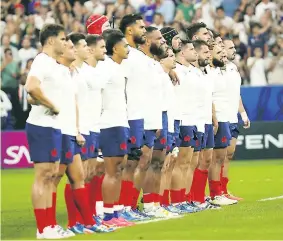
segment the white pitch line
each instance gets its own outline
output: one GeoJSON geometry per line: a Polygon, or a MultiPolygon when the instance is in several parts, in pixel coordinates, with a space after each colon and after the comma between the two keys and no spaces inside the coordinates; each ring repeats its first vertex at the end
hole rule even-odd
{"type": "Polygon", "coordinates": [[[260,201],[268,201],[272,200],[283,199],[283,196],[276,196],[278,197],[273,197],[257,200],[260,201]]]}

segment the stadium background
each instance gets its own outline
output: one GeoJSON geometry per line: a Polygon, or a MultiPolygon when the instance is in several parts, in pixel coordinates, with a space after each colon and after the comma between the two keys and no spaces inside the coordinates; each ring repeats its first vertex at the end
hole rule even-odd
{"type": "MultiPolygon", "coordinates": [[[[123,230],[111,235],[98,235],[96,239],[245,239],[283,239],[282,222],[283,214],[282,203],[283,169],[283,0],[277,0],[169,0],[97,0],[85,1],[47,0],[35,1],[1,0],[1,22],[0,26],[1,42],[0,52],[1,58],[1,168],[11,170],[1,170],[2,192],[1,208],[2,224],[1,233],[2,239],[33,239],[35,230],[32,215],[31,205],[29,199],[33,173],[31,169],[24,169],[31,166],[27,142],[24,130],[25,123],[30,107],[26,101],[26,93],[23,88],[31,64],[37,53],[42,50],[38,40],[38,34],[44,23],[62,23],[68,32],[85,32],[84,23],[90,14],[106,14],[116,27],[124,14],[140,12],[148,25],[153,25],[159,28],[171,26],[177,29],[184,38],[186,25],[196,22],[203,22],[220,33],[222,37],[230,37],[234,40],[237,51],[236,63],[242,77],[241,95],[246,109],[252,123],[249,130],[241,129],[235,158],[241,161],[232,162],[230,174],[231,183],[229,187],[234,193],[245,198],[242,203],[233,207],[228,207],[219,212],[205,212],[198,214],[193,214],[181,219],[147,224],[123,230]],[[262,48],[262,56],[255,57],[250,51],[257,47],[262,48]],[[256,201],[275,196],[275,201],[260,202],[256,201]],[[252,68],[248,68],[253,60],[255,63],[252,68]],[[202,225],[210,219],[209,225],[202,225]],[[255,161],[261,159],[265,161],[255,161]]],[[[58,219],[63,226],[66,222],[66,215],[62,185],[59,186],[58,219]]],[[[92,236],[79,236],[78,239],[92,239],[92,236]]]]}

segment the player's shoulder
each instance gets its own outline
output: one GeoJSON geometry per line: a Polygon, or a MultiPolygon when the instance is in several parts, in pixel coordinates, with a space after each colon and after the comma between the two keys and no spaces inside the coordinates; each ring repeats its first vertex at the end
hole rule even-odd
{"type": "Polygon", "coordinates": [[[230,71],[238,71],[238,69],[235,63],[231,62],[230,62],[226,65],[226,69],[230,71]]]}
{"type": "Polygon", "coordinates": [[[45,67],[48,67],[50,63],[54,64],[58,63],[55,61],[57,60],[53,58],[44,53],[41,53],[37,54],[33,62],[34,63],[37,65],[41,64],[42,65],[45,67]]]}

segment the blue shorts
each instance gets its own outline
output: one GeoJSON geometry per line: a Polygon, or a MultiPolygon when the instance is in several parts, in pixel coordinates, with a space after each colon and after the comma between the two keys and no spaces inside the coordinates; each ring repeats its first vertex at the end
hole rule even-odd
{"type": "Polygon", "coordinates": [[[230,123],[229,127],[231,135],[232,138],[236,138],[237,140],[239,133],[238,123],[230,123]]]}
{"type": "Polygon", "coordinates": [[[62,134],[62,148],[61,153],[60,164],[64,164],[67,165],[72,163],[74,154],[75,152],[76,138],[75,136],[65,135],[67,134],[62,134]]]}
{"type": "Polygon", "coordinates": [[[180,147],[181,142],[180,135],[180,120],[175,120],[174,123],[174,138],[175,146],[180,147]]]}
{"type": "Polygon", "coordinates": [[[112,127],[105,129],[101,129],[100,137],[99,139],[100,147],[102,151],[104,157],[114,157],[123,156],[127,154],[128,152],[128,148],[129,132],[129,128],[123,127],[112,127]]]}
{"type": "Polygon", "coordinates": [[[89,155],[90,139],[90,135],[87,135],[83,134],[81,135],[85,138],[85,142],[86,141],[84,146],[81,146],[77,144],[77,141],[75,144],[75,153],[73,154],[77,155],[75,154],[80,154],[82,162],[83,161],[87,160],[89,159],[89,155]]]}
{"type": "Polygon", "coordinates": [[[161,150],[166,149],[167,145],[168,126],[168,120],[167,111],[163,111],[162,114],[162,128],[160,136],[157,139],[154,145],[154,149],[157,150],[161,150]]]}
{"type": "Polygon", "coordinates": [[[180,147],[194,147],[195,143],[195,140],[197,140],[197,127],[195,126],[180,126],[180,138],[181,140],[180,147]]]}
{"type": "Polygon", "coordinates": [[[194,151],[194,152],[198,152],[202,150],[204,145],[203,146],[204,140],[204,133],[200,132],[197,132],[197,140],[195,140],[194,151]]]}
{"type": "Polygon", "coordinates": [[[99,137],[100,133],[92,132],[90,132],[89,143],[89,152],[88,154],[89,158],[96,158],[98,157],[99,143],[99,137]]]}
{"type": "Polygon", "coordinates": [[[172,152],[172,151],[176,145],[175,140],[174,133],[172,133],[168,132],[167,141],[167,145],[166,152],[168,153],[172,152]]]}
{"type": "Polygon", "coordinates": [[[152,148],[154,145],[156,138],[156,130],[145,130],[144,133],[144,142],[143,144],[149,148],[152,148]]]}
{"type": "Polygon", "coordinates": [[[26,122],[26,130],[29,147],[31,161],[38,163],[43,163],[54,162],[59,161],[61,153],[62,145],[62,135],[60,130],[49,127],[45,127],[34,125],[26,122]]]}
{"type": "Polygon", "coordinates": [[[214,136],[213,125],[211,124],[205,124],[205,131],[204,136],[203,145],[202,149],[210,149],[214,148],[214,136]]]}
{"type": "Polygon", "coordinates": [[[130,141],[128,145],[128,149],[129,151],[133,148],[140,148],[143,146],[144,130],[144,121],[143,119],[140,119],[136,120],[129,120],[128,122],[130,127],[129,132],[129,139],[130,141]]]}
{"type": "Polygon", "coordinates": [[[215,147],[213,148],[218,149],[225,148],[229,146],[230,144],[231,137],[229,125],[229,122],[218,122],[218,130],[215,136],[214,135],[215,147]]]}

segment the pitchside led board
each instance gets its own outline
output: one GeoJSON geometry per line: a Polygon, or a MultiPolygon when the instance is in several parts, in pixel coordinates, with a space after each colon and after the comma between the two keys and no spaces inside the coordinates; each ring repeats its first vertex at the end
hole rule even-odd
{"type": "Polygon", "coordinates": [[[251,129],[246,129],[240,128],[240,134],[237,141],[237,147],[235,155],[235,159],[241,160],[248,159],[253,159],[257,160],[262,159],[283,159],[283,122],[251,122],[251,129]]]}

